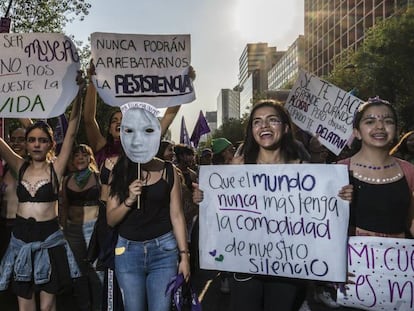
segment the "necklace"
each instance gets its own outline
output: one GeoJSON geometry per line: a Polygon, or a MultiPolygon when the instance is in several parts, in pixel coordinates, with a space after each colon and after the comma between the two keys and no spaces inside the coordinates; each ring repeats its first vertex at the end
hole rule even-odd
{"type": "Polygon", "coordinates": [[[92,172],[89,168],[87,168],[85,169],[80,171],[76,171],[74,174],[74,177],[76,185],[81,189],[83,189],[87,183],[92,172]]]}
{"type": "Polygon", "coordinates": [[[368,164],[356,163],[354,163],[352,164],[358,167],[361,167],[374,170],[378,170],[391,168],[395,166],[396,164],[395,160],[393,163],[382,166],[376,166],[368,164]]]}
{"type": "Polygon", "coordinates": [[[390,183],[395,181],[401,178],[403,174],[399,173],[393,177],[381,178],[373,178],[364,176],[354,171],[353,176],[356,178],[362,181],[370,183],[375,183],[379,184],[386,183],[390,183]]]}

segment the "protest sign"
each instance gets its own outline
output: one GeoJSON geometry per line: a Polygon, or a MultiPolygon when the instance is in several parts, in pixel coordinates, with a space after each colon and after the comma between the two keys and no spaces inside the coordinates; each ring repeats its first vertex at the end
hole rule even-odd
{"type": "Polygon", "coordinates": [[[337,301],[344,306],[375,311],[392,310],[403,311],[414,310],[414,240],[376,237],[350,237],[348,248],[348,271],[354,275],[350,279],[356,284],[347,284],[345,294],[338,290],[337,301]]]}
{"type": "Polygon", "coordinates": [[[1,79],[0,86],[0,112],[2,117],[9,118],[51,118],[63,114],[67,107],[75,97],[78,91],[78,87],[76,82],[77,72],[80,67],[79,58],[76,48],[70,39],[63,34],[53,33],[30,33],[26,34],[0,34],[0,75],[1,79]]]}
{"type": "Polygon", "coordinates": [[[96,72],[93,81],[100,96],[106,104],[113,106],[120,106],[128,102],[135,101],[147,102],[158,108],[163,108],[191,102],[195,99],[194,87],[188,74],[191,61],[191,48],[190,35],[149,35],[102,33],[92,33],[91,38],[91,50],[96,72]]]}
{"type": "Polygon", "coordinates": [[[360,99],[328,82],[322,80],[316,76],[301,70],[298,78],[287,99],[285,106],[289,112],[293,122],[303,130],[315,134],[319,134],[319,141],[337,156],[346,145],[352,134],[352,124],[355,111],[362,102],[360,99]]]}
{"type": "Polygon", "coordinates": [[[337,195],[341,187],[348,184],[347,166],[342,165],[301,164],[281,165],[218,165],[200,166],[200,189],[204,191],[204,198],[200,205],[200,268],[307,279],[343,282],[346,277],[346,252],[349,211],[348,202],[342,200],[337,195]]]}

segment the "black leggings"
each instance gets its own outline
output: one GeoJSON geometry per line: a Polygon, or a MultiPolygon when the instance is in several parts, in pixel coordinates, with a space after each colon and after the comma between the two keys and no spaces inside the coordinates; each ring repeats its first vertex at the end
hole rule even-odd
{"type": "Polygon", "coordinates": [[[306,289],[305,283],[298,280],[260,276],[253,276],[236,274],[231,277],[231,310],[236,311],[294,311],[299,309],[304,300],[306,294],[305,287],[306,289]]]}

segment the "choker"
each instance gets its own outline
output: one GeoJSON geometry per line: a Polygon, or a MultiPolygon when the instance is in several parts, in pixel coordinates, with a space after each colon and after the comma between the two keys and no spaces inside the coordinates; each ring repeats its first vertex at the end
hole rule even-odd
{"type": "Polygon", "coordinates": [[[403,175],[400,173],[392,177],[386,178],[372,178],[364,176],[358,173],[354,172],[353,175],[356,178],[364,182],[381,184],[394,182],[395,181],[401,178],[403,175]]]}
{"type": "Polygon", "coordinates": [[[354,166],[370,169],[375,170],[379,170],[391,168],[397,165],[395,161],[392,163],[387,165],[381,166],[376,166],[368,164],[357,163],[353,163],[354,166]]]}

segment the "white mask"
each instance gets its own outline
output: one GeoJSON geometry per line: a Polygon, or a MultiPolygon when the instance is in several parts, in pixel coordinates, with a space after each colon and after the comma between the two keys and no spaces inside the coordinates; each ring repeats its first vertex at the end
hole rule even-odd
{"type": "Polygon", "coordinates": [[[120,137],[122,146],[128,158],[135,163],[148,163],[157,153],[159,148],[161,133],[161,129],[159,121],[157,117],[158,110],[149,104],[137,102],[131,102],[120,107],[123,115],[120,128],[120,137]]]}

